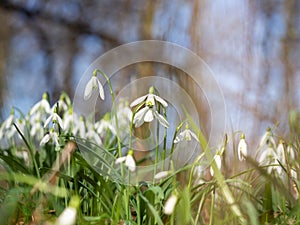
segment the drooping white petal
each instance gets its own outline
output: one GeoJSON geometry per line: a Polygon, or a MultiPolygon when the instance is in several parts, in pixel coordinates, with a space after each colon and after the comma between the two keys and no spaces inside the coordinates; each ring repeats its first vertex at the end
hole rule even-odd
{"type": "Polygon", "coordinates": [[[48,101],[49,100],[43,99],[41,100],[41,104],[42,108],[46,111],[44,112],[50,113],[51,112],[50,105],[48,101]]]}
{"type": "Polygon", "coordinates": [[[158,179],[156,180],[162,179],[168,176],[169,175],[169,171],[162,171],[158,173],[154,176],[154,179],[158,179]]]}
{"type": "Polygon", "coordinates": [[[145,122],[149,122],[153,121],[154,117],[153,114],[153,110],[149,108],[149,110],[145,113],[144,120],[145,122]]]}
{"type": "Polygon", "coordinates": [[[11,114],[4,123],[6,124],[5,128],[7,129],[10,128],[14,120],[14,115],[11,114]]]}
{"type": "Polygon", "coordinates": [[[84,92],[84,100],[87,100],[91,97],[94,86],[95,88],[95,84],[94,75],[89,81],[86,86],[84,92]]]}
{"type": "Polygon", "coordinates": [[[177,143],[183,140],[184,138],[183,132],[182,132],[178,135],[177,135],[174,141],[174,143],[177,143]]]}
{"type": "Polygon", "coordinates": [[[134,172],[136,168],[136,164],[134,159],[132,155],[131,156],[130,154],[126,156],[125,166],[126,165],[128,167],[131,172],[134,172]]]}
{"type": "Polygon", "coordinates": [[[155,100],[162,104],[162,106],[166,108],[168,105],[166,101],[160,97],[156,95],[154,95],[155,100]]]}
{"type": "Polygon", "coordinates": [[[145,100],[148,95],[149,94],[145,95],[134,100],[130,105],[130,107],[133,107],[139,104],[145,100]]]}
{"type": "Polygon", "coordinates": [[[100,98],[103,100],[105,99],[104,90],[102,85],[98,79],[97,77],[97,84],[99,91],[100,98]]]}
{"type": "Polygon", "coordinates": [[[50,122],[51,120],[52,122],[53,115],[53,114],[49,116],[46,120],[44,124],[44,127],[45,129],[50,122]]]}
{"type": "MultiPolygon", "coordinates": [[[[218,169],[220,170],[221,168],[221,159],[220,154],[219,156],[218,154],[214,156],[214,160],[218,169]]],[[[210,167],[210,172],[211,176],[214,176],[214,171],[212,167],[210,167]]]]}
{"type": "Polygon", "coordinates": [[[190,132],[189,132],[192,137],[197,141],[199,142],[198,138],[196,134],[190,130],[190,132]]]}
{"type": "Polygon", "coordinates": [[[115,164],[119,164],[125,161],[127,156],[122,156],[124,157],[120,157],[116,159],[115,164]]]}
{"type": "Polygon", "coordinates": [[[163,126],[167,128],[169,127],[169,124],[167,120],[161,115],[156,111],[155,110],[154,115],[163,126]]]}
{"type": "Polygon", "coordinates": [[[40,143],[40,146],[42,146],[46,144],[50,139],[51,138],[50,134],[46,134],[42,139],[40,143]]]}
{"type": "Polygon", "coordinates": [[[64,210],[57,219],[55,223],[55,225],[75,225],[76,223],[77,212],[76,208],[72,207],[68,206],[70,207],[65,208],[64,210]]]}
{"type": "Polygon", "coordinates": [[[174,211],[178,198],[177,196],[173,194],[173,195],[170,196],[167,200],[164,205],[163,212],[167,215],[171,215],[174,211]]]}
{"type": "Polygon", "coordinates": [[[53,120],[57,121],[59,125],[62,129],[64,129],[63,122],[60,116],[56,113],[54,113],[53,116],[53,120]]]}
{"type": "Polygon", "coordinates": [[[238,145],[238,157],[240,161],[246,160],[245,159],[245,158],[247,155],[247,144],[244,138],[241,138],[238,145]]]}
{"type": "Polygon", "coordinates": [[[149,107],[145,106],[147,107],[145,107],[137,112],[134,117],[133,123],[135,124],[135,127],[140,127],[144,122],[144,118],[146,113],[149,109],[149,107]]]}
{"type": "Polygon", "coordinates": [[[34,114],[39,108],[41,104],[41,101],[38,102],[32,107],[30,111],[30,115],[34,114]]]}
{"type": "Polygon", "coordinates": [[[278,156],[278,160],[283,164],[285,164],[285,159],[284,148],[283,143],[280,142],[276,150],[277,156],[278,156]]]}
{"type": "Polygon", "coordinates": [[[60,147],[59,140],[58,142],[59,139],[58,134],[56,132],[52,132],[51,137],[52,135],[52,140],[53,140],[56,146],[56,147],[60,147]]]}

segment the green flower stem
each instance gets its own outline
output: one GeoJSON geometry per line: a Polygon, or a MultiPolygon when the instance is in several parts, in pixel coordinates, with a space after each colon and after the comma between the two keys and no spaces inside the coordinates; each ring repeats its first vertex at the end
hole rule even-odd
{"type": "Polygon", "coordinates": [[[209,225],[212,225],[213,223],[213,214],[214,208],[215,194],[215,189],[213,189],[212,192],[211,209],[210,207],[210,220],[209,225]]]}
{"type": "MultiPolygon", "coordinates": [[[[164,139],[163,148],[162,159],[163,163],[162,166],[162,170],[164,170],[165,162],[166,153],[167,149],[166,150],[167,140],[167,130],[168,129],[164,128],[164,139]]],[[[167,110],[163,109],[165,119],[167,119],[166,111],[167,110]]]]}
{"type": "MultiPolygon", "coordinates": [[[[115,97],[113,89],[109,78],[104,72],[99,69],[95,69],[97,70],[94,70],[93,75],[96,75],[98,71],[104,78],[105,78],[108,84],[111,96],[112,96],[112,103],[113,105],[115,101],[115,97]]],[[[122,155],[122,151],[120,138],[119,133],[119,129],[117,115],[115,112],[114,114],[116,126],[117,141],[118,145],[118,152],[120,158],[122,155]]]]}
{"type": "Polygon", "coordinates": [[[25,143],[25,144],[27,147],[29,151],[30,156],[34,166],[34,168],[36,172],[37,177],[40,178],[40,175],[39,168],[36,161],[35,156],[31,147],[27,141],[25,137],[21,131],[15,123],[13,123],[13,124],[17,131],[20,135],[25,143]]]}

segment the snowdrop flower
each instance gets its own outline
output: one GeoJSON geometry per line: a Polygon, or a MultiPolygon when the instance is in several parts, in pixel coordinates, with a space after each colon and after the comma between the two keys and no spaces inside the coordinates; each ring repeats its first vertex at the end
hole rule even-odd
{"type": "MultiPolygon", "coordinates": [[[[130,104],[125,100],[121,100],[121,101],[117,108],[117,117],[119,125],[119,128],[124,128],[129,127],[129,125],[132,119],[132,112],[128,104],[130,104]]],[[[114,120],[113,122],[115,122],[114,120]]]]}
{"type": "Polygon", "coordinates": [[[163,99],[158,96],[153,94],[154,92],[154,87],[150,87],[149,92],[149,94],[143,96],[133,101],[129,106],[133,107],[143,102],[145,103],[145,107],[141,109],[135,114],[133,122],[135,125],[135,127],[139,127],[145,122],[151,122],[155,117],[164,127],[168,128],[169,124],[167,120],[161,115],[160,115],[156,109],[155,100],[160,103],[163,107],[167,107],[168,105],[163,99]]]}
{"type": "Polygon", "coordinates": [[[95,126],[89,125],[87,130],[89,131],[86,133],[84,138],[85,138],[89,139],[93,141],[98,145],[100,145],[98,146],[102,145],[102,141],[100,137],[96,131],[94,127],[95,126]]]}
{"type": "MultiPolygon", "coordinates": [[[[76,121],[74,121],[73,133],[74,135],[78,135],[82,138],[86,137],[85,136],[86,130],[84,117],[82,116],[80,116],[78,120],[77,118],[76,121]]],[[[74,117],[76,118],[78,117],[74,117]]]]}
{"type": "Polygon", "coordinates": [[[14,109],[12,109],[8,118],[3,122],[3,127],[4,125],[5,129],[9,129],[13,124],[15,120],[14,109]]]}
{"type": "Polygon", "coordinates": [[[55,225],[74,225],[76,224],[77,214],[77,208],[78,208],[80,204],[80,200],[79,197],[75,196],[71,198],[69,206],[66,208],[64,210],[57,219],[55,223],[55,225]]]}
{"type": "Polygon", "coordinates": [[[71,101],[69,97],[66,93],[62,93],[60,96],[59,100],[52,106],[51,111],[53,112],[56,107],[58,107],[58,110],[56,110],[60,112],[62,111],[66,112],[71,106],[71,101]]]}
{"type": "Polygon", "coordinates": [[[192,132],[189,128],[189,126],[190,125],[186,124],[185,130],[182,132],[175,138],[174,143],[177,143],[183,140],[187,141],[191,141],[192,140],[192,136],[197,142],[198,140],[198,138],[196,134],[192,132]]]}
{"type": "Polygon", "coordinates": [[[143,102],[150,102],[148,101],[152,102],[152,105],[155,105],[155,99],[158,102],[165,108],[168,106],[167,102],[160,97],[154,94],[155,89],[154,88],[153,86],[149,88],[149,93],[143,96],[138,98],[131,103],[130,106],[131,107],[133,107],[143,102]]]}
{"type": "Polygon", "coordinates": [[[103,119],[102,119],[96,123],[95,122],[95,127],[98,133],[103,136],[104,131],[109,130],[110,130],[113,135],[116,135],[116,130],[114,126],[112,125],[111,120],[110,122],[107,115],[105,115],[103,119]]]}
{"type": "Polygon", "coordinates": [[[292,146],[292,145],[289,144],[287,147],[287,153],[290,160],[295,160],[295,152],[292,146]]]}
{"type": "Polygon", "coordinates": [[[195,180],[194,178],[194,182],[197,186],[198,185],[205,183],[205,180],[203,179],[204,175],[205,167],[202,165],[198,165],[194,167],[193,173],[195,180]]]}
{"type": "Polygon", "coordinates": [[[162,171],[158,173],[154,176],[154,180],[155,179],[159,180],[164,178],[168,176],[170,173],[170,171],[162,171]]]}
{"type": "Polygon", "coordinates": [[[38,102],[34,105],[30,111],[30,115],[32,115],[38,111],[41,110],[47,113],[51,113],[50,106],[48,99],[49,98],[48,93],[45,92],[42,97],[42,100],[38,102]]]}
{"type": "Polygon", "coordinates": [[[34,118],[30,120],[31,129],[30,130],[30,134],[31,136],[36,138],[38,140],[42,139],[42,138],[44,135],[44,127],[42,125],[42,121],[38,118],[34,118]]]}
{"type": "Polygon", "coordinates": [[[291,175],[294,180],[297,180],[297,172],[293,169],[290,170],[291,175]]]}
{"type": "Polygon", "coordinates": [[[73,125],[73,111],[72,107],[70,107],[67,112],[64,113],[63,120],[63,126],[66,131],[70,131],[73,125]]]}
{"type": "MultiPolygon", "coordinates": [[[[261,165],[265,166],[270,165],[275,163],[275,164],[277,163],[276,158],[277,160],[277,155],[274,149],[273,148],[272,144],[270,144],[269,147],[262,152],[258,160],[258,163],[261,165]]],[[[267,170],[267,171],[270,175],[273,169],[274,169],[273,166],[269,166],[267,170]]]]}
{"type": "Polygon", "coordinates": [[[240,138],[240,140],[238,146],[238,157],[240,161],[246,160],[245,159],[246,156],[247,158],[247,144],[245,140],[245,136],[243,133],[240,138]]]}
{"type": "Polygon", "coordinates": [[[59,138],[58,134],[54,129],[53,127],[42,139],[40,143],[40,146],[43,146],[51,140],[55,143],[56,149],[59,149],[60,147],[59,142],[59,138]]]}
{"type": "Polygon", "coordinates": [[[44,128],[47,127],[48,124],[52,121],[53,124],[58,123],[61,128],[64,129],[63,126],[63,122],[61,118],[57,113],[57,107],[55,107],[54,110],[46,120],[44,126],[44,128]]]}
{"type": "Polygon", "coordinates": [[[174,211],[176,204],[178,200],[178,197],[174,192],[166,201],[164,205],[164,206],[163,210],[164,214],[169,215],[171,215],[174,211]]]}
{"type": "Polygon", "coordinates": [[[262,137],[260,141],[259,147],[262,148],[260,147],[268,146],[268,148],[271,144],[275,149],[276,144],[272,133],[270,128],[267,128],[266,132],[265,133],[262,137]]]}
{"type": "Polygon", "coordinates": [[[282,140],[281,139],[276,150],[277,157],[279,161],[283,164],[285,164],[285,154],[284,145],[284,141],[282,140]]]}
{"type": "Polygon", "coordinates": [[[134,159],[133,156],[133,151],[131,150],[130,149],[127,155],[128,156],[124,156],[116,159],[115,164],[119,164],[125,162],[125,166],[127,166],[131,172],[134,172],[136,168],[136,164],[134,159]]]}
{"type": "Polygon", "coordinates": [[[93,73],[92,77],[87,84],[84,91],[84,100],[88,100],[91,96],[92,95],[92,91],[95,89],[99,91],[100,98],[103,100],[105,99],[103,86],[102,85],[97,77],[97,71],[96,69],[93,73]]]}
{"type": "MultiPolygon", "coordinates": [[[[215,161],[216,165],[219,170],[221,169],[221,157],[219,152],[218,151],[216,155],[215,155],[213,160],[215,161]]],[[[214,171],[211,165],[210,169],[210,173],[213,178],[214,175],[214,171]]]]}

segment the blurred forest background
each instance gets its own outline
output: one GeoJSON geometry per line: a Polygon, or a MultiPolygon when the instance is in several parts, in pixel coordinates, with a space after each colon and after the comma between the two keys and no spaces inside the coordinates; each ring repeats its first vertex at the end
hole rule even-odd
{"type": "MultiPolygon", "coordinates": [[[[285,135],[288,131],[288,114],[292,109],[300,112],[300,1],[296,0],[178,0],[167,1],[143,0],[50,0],[0,0],[0,7],[0,115],[1,120],[6,119],[12,106],[18,106],[23,112],[27,112],[32,105],[41,98],[43,91],[49,91],[52,100],[58,99],[61,92],[65,91],[72,97],[79,81],[85,70],[98,56],[111,49],[125,43],[146,39],[166,40],[188,48],[199,55],[212,69],[224,93],[227,108],[228,128],[235,130],[242,129],[250,139],[263,134],[266,127],[279,123],[279,135],[285,135]]],[[[183,78],[177,81],[184,87],[189,87],[191,80],[183,78]]],[[[203,118],[208,117],[209,111],[200,107],[203,118]]],[[[143,77],[143,69],[139,72],[143,77]]]]}

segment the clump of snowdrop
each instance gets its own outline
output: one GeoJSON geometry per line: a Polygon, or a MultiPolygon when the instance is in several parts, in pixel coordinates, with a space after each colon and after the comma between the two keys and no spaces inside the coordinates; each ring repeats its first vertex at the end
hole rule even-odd
{"type": "Polygon", "coordinates": [[[239,142],[237,152],[238,150],[238,157],[240,161],[246,160],[245,159],[246,156],[247,158],[247,144],[245,140],[245,135],[243,134],[245,133],[241,134],[240,140],[239,142]]]}
{"type": "Polygon", "coordinates": [[[282,167],[279,165],[278,161],[282,162],[280,163],[285,163],[284,148],[283,142],[281,140],[278,145],[277,147],[272,131],[268,127],[265,133],[262,137],[260,141],[259,148],[258,150],[260,154],[258,160],[257,160],[260,166],[267,166],[267,171],[270,175],[274,170],[277,175],[281,175],[282,171],[282,167]]]}
{"type": "Polygon", "coordinates": [[[144,107],[138,110],[135,115],[133,121],[135,125],[135,127],[139,127],[145,123],[143,122],[152,122],[155,117],[160,123],[162,125],[167,128],[169,127],[169,123],[168,122],[157,110],[156,103],[160,104],[162,107],[166,108],[168,105],[166,101],[157,95],[153,94],[155,90],[153,86],[149,88],[149,92],[148,94],[138,98],[131,103],[129,107],[141,106],[139,105],[144,105],[144,107]]]}

